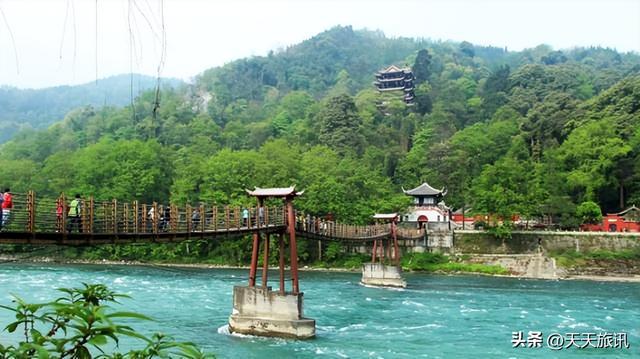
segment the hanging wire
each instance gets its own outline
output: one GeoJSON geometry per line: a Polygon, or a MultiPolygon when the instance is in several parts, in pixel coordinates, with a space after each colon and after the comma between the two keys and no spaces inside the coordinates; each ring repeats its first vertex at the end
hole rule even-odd
{"type": "Polygon", "coordinates": [[[59,49],[59,59],[62,60],[63,54],[63,49],[64,41],[66,34],[66,29],[68,21],[68,17],[70,4],[70,0],[67,0],[66,5],[65,15],[63,25],[62,35],[61,37],[59,49]]]}
{"type": "Polygon", "coordinates": [[[77,50],[77,28],[75,10],[75,1],[71,0],[71,6],[73,25],[73,78],[75,79],[76,70],[77,50]]]}
{"type": "Polygon", "coordinates": [[[150,30],[151,30],[154,37],[157,41],[161,41],[161,40],[157,33],[155,29],[155,27],[151,22],[148,17],[140,7],[136,1],[134,0],[133,3],[136,9],[140,14],[143,18],[147,24],[150,30]]]}
{"type": "Polygon", "coordinates": [[[12,44],[14,52],[15,61],[16,67],[16,73],[20,75],[19,65],[18,54],[16,45],[13,33],[6,16],[4,11],[2,7],[0,5],[0,13],[2,16],[4,22],[9,34],[12,44]]]}
{"type": "Polygon", "coordinates": [[[161,76],[166,58],[166,33],[164,13],[164,1],[160,0],[160,5],[161,27],[162,32],[161,43],[161,49],[160,60],[157,69],[157,79],[155,95],[155,99],[152,113],[154,121],[157,119],[157,113],[160,106],[160,98],[161,76]]]}
{"type": "Polygon", "coordinates": [[[60,41],[59,52],[59,59],[62,60],[63,56],[64,44],[66,36],[67,26],[69,19],[69,14],[71,11],[71,17],[73,29],[73,60],[72,64],[73,72],[73,77],[75,78],[76,71],[77,51],[77,24],[75,12],[75,2],[72,0],[67,0],[64,20],[62,34],[60,41]]]}

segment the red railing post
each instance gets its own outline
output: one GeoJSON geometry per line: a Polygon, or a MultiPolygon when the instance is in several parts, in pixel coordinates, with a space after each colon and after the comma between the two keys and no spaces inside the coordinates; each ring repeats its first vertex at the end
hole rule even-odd
{"type": "Polygon", "coordinates": [[[269,247],[270,237],[269,233],[266,233],[265,236],[264,244],[263,245],[264,249],[263,260],[262,281],[262,287],[266,288],[267,286],[268,277],[269,259],[269,247]]]}
{"type": "Polygon", "coordinates": [[[253,233],[253,242],[251,262],[250,268],[249,283],[250,288],[255,286],[257,267],[258,257],[258,253],[260,240],[258,230],[253,233]]]}
{"type": "Polygon", "coordinates": [[[285,268],[284,247],[284,232],[280,232],[279,239],[279,263],[280,295],[284,295],[285,291],[284,268],[285,268]]]}
{"type": "Polygon", "coordinates": [[[292,282],[293,286],[292,290],[294,294],[298,294],[299,292],[298,263],[297,250],[295,234],[295,218],[293,204],[293,197],[287,197],[286,202],[288,217],[288,227],[290,239],[290,254],[292,282]]]}

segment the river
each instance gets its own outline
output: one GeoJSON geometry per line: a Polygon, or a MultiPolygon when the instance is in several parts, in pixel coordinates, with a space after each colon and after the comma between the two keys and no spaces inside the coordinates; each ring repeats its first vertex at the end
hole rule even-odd
{"type": "MultiPolygon", "coordinates": [[[[406,291],[361,287],[358,273],[301,272],[300,286],[304,294],[305,315],[317,321],[317,339],[302,341],[229,335],[225,325],[231,311],[233,285],[246,283],[248,270],[174,268],[133,266],[65,265],[0,263],[0,304],[10,305],[12,292],[30,301],[45,301],[57,297],[55,288],[80,286],[82,282],[107,284],[112,290],[130,295],[132,299],[123,299],[121,310],[133,310],[153,317],[156,321],[136,323],[133,327],[146,334],[159,331],[173,335],[178,340],[193,342],[222,358],[284,358],[288,357],[367,358],[526,358],[640,357],[640,284],[580,281],[556,281],[476,276],[449,276],[406,273],[408,287],[406,291]],[[622,340],[626,334],[629,348],[567,348],[553,351],[547,344],[547,338],[554,333],[564,337],[586,338],[587,333],[615,335],[622,340]],[[526,341],[529,331],[541,332],[542,342],[539,348],[513,347],[514,332],[521,331],[526,341]]],[[[12,318],[9,311],[0,309],[0,326],[4,327],[12,318]]],[[[16,339],[2,331],[0,341],[5,344],[16,339]]],[[[577,345],[588,342],[576,340],[577,345]]]]}

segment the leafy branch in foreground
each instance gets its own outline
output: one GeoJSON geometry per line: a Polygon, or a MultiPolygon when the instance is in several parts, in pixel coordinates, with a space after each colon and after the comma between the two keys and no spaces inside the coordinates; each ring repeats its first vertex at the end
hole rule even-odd
{"type": "Polygon", "coordinates": [[[90,358],[126,358],[135,359],[158,358],[212,358],[213,356],[202,352],[194,344],[177,342],[170,337],[158,333],[149,338],[137,332],[129,326],[116,323],[119,319],[152,320],[148,317],[134,312],[116,311],[104,303],[118,303],[117,298],[129,298],[125,295],[114,293],[102,284],[83,284],[84,288],[64,288],[58,289],[65,295],[51,302],[31,304],[18,297],[14,299],[15,307],[0,305],[0,307],[14,312],[16,320],[3,329],[9,332],[22,332],[23,338],[18,344],[5,347],[0,344],[0,359],[37,358],[75,358],[79,359],[90,358]],[[124,354],[116,352],[106,353],[107,348],[118,348],[121,337],[131,337],[143,343],[143,349],[130,351],[124,354]]]}

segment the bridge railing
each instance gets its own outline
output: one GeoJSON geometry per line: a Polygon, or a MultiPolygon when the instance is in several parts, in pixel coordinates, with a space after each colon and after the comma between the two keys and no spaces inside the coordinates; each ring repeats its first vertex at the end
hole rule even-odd
{"type": "Polygon", "coordinates": [[[69,215],[69,199],[62,196],[58,198],[37,198],[34,192],[13,194],[13,207],[6,212],[2,230],[6,232],[37,233],[57,233],[126,234],[180,233],[189,232],[227,232],[285,225],[284,207],[247,208],[249,215],[243,215],[243,208],[237,207],[201,204],[194,206],[163,205],[156,203],[123,202],[115,200],[107,201],[96,201],[92,198],[83,199],[80,208],[80,214],[77,218],[69,215]]]}
{"type": "MultiPolygon", "coordinates": [[[[179,206],[174,204],[142,203],[136,201],[128,202],[115,200],[105,201],[96,201],[91,197],[82,199],[79,217],[69,216],[71,198],[66,198],[63,194],[58,198],[37,197],[35,193],[31,191],[27,193],[13,193],[13,207],[7,213],[2,230],[6,232],[35,233],[131,234],[191,233],[222,232],[235,232],[260,228],[286,225],[286,212],[283,206],[264,207],[261,211],[258,207],[247,208],[246,212],[240,207],[212,205],[204,204],[179,206]]],[[[296,230],[330,238],[349,239],[366,239],[388,235],[391,229],[389,224],[364,225],[351,225],[327,221],[319,217],[296,216],[296,230]]]]}
{"type": "Polygon", "coordinates": [[[391,232],[390,224],[360,225],[352,225],[339,223],[332,221],[327,221],[317,217],[308,217],[302,216],[297,219],[296,228],[300,232],[304,232],[331,238],[352,239],[366,239],[386,235],[391,232]]]}

